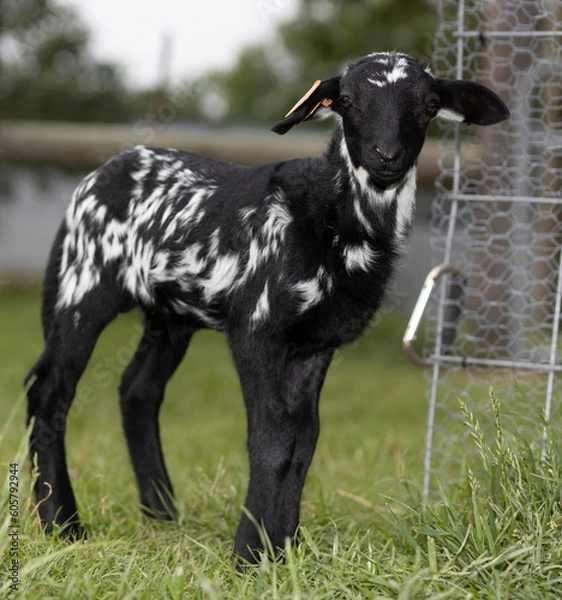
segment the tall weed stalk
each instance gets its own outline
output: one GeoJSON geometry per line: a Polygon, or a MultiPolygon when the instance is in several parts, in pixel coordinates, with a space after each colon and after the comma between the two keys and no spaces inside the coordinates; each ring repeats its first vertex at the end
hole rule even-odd
{"type": "MultiPolygon", "coordinates": [[[[530,441],[515,432],[507,432],[502,423],[501,406],[496,394],[490,389],[490,415],[494,422],[493,439],[488,441],[474,414],[463,401],[459,401],[465,424],[476,449],[476,466],[470,467],[467,460],[461,484],[453,489],[440,488],[440,501],[433,503],[412,503],[420,508],[409,508],[411,532],[401,538],[417,553],[425,557],[433,577],[453,583],[476,594],[508,594],[510,598],[541,597],[558,597],[562,584],[562,454],[556,433],[548,422],[544,422],[546,446],[542,449],[542,440],[530,441]]],[[[403,534],[407,527],[403,519],[398,525],[403,534]]]]}

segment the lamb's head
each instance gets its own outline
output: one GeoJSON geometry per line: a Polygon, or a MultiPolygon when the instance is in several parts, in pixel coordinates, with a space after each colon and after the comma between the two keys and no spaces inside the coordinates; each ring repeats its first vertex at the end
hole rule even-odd
{"type": "Polygon", "coordinates": [[[397,53],[374,53],[348,64],[340,75],[324,81],[318,80],[288,114],[285,119],[274,126],[273,131],[283,134],[302,121],[334,115],[340,119],[343,130],[343,155],[361,179],[367,177],[372,184],[383,189],[400,183],[415,163],[423,145],[428,125],[434,117],[480,125],[490,125],[506,119],[509,115],[507,107],[495,93],[475,82],[458,80],[445,80],[434,77],[426,66],[408,55],[397,53]]]}

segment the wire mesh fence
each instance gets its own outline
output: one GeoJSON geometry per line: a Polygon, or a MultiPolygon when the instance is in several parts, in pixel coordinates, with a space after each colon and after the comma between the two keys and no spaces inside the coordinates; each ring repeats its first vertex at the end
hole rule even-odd
{"type": "Polygon", "coordinates": [[[560,253],[562,241],[562,3],[557,0],[441,0],[440,9],[441,22],[435,40],[433,72],[439,77],[473,79],[491,87],[510,106],[511,120],[476,132],[465,126],[453,125],[442,127],[440,170],[432,216],[431,233],[435,264],[453,264],[462,276],[442,282],[436,289],[426,317],[426,339],[424,353],[434,365],[428,370],[429,410],[425,464],[425,493],[435,489],[435,476],[444,482],[457,477],[467,438],[457,399],[462,398],[476,414],[484,431],[493,431],[487,389],[493,386],[502,406],[505,427],[524,434],[529,441],[541,445],[544,433],[543,415],[553,424],[562,423],[562,341],[559,337],[562,287],[562,263],[560,253]]]}

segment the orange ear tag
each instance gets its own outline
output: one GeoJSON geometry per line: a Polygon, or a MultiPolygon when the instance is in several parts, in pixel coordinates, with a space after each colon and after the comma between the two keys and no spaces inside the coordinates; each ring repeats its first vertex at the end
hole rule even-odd
{"type": "Polygon", "coordinates": [[[311,109],[307,115],[306,114],[305,120],[309,118],[318,108],[322,103],[322,101],[320,101],[311,109]]]}
{"type": "MultiPolygon", "coordinates": [[[[289,116],[307,100],[318,87],[321,83],[321,80],[316,80],[312,86],[309,90],[292,108],[285,116],[286,119],[289,116]]],[[[314,110],[317,108],[316,106],[314,110]]]]}
{"type": "Polygon", "coordinates": [[[332,100],[329,98],[324,98],[324,99],[316,104],[313,109],[309,112],[305,118],[306,119],[308,119],[318,108],[321,105],[325,107],[329,107],[332,103],[332,100]]]}

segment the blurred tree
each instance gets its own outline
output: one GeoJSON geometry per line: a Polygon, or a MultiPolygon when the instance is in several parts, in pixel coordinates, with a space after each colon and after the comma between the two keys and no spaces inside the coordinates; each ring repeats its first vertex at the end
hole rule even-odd
{"type": "Polygon", "coordinates": [[[371,52],[396,49],[413,55],[422,60],[428,60],[431,54],[431,45],[438,18],[435,2],[431,0],[301,0],[298,12],[294,19],[280,26],[278,38],[268,44],[249,47],[242,51],[232,70],[212,73],[200,83],[208,98],[210,106],[207,116],[238,122],[272,122],[279,119],[306,90],[315,79],[331,77],[341,69],[343,63],[371,52]],[[215,111],[217,97],[222,98],[221,110],[215,111]]]}
{"type": "Polygon", "coordinates": [[[2,25],[0,32],[0,71],[2,78],[0,93],[0,105],[3,118],[27,118],[90,121],[123,121],[128,115],[127,97],[119,69],[113,64],[96,62],[88,52],[89,34],[72,8],[58,4],[57,0],[3,0],[2,25]]]}

